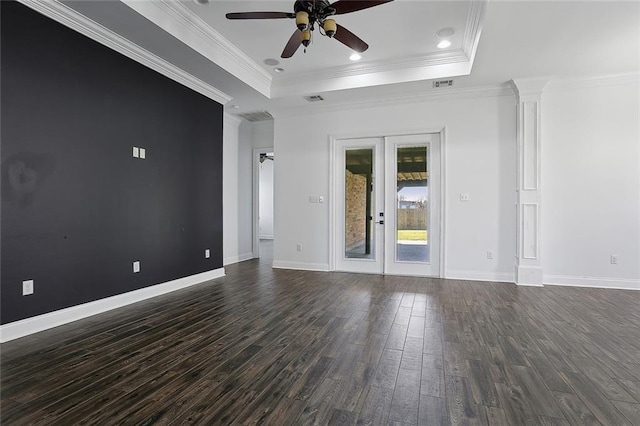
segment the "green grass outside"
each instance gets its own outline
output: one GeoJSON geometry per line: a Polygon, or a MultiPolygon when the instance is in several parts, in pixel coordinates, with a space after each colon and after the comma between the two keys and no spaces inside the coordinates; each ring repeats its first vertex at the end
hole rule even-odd
{"type": "Polygon", "coordinates": [[[398,240],[427,241],[427,230],[398,230],[398,240]]]}

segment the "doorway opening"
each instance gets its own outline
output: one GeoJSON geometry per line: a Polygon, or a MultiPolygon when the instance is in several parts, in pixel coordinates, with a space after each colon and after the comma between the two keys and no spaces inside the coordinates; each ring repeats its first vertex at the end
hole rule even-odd
{"type": "Polygon", "coordinates": [[[254,201],[253,216],[254,220],[253,231],[253,246],[254,258],[259,258],[269,262],[273,262],[273,249],[275,232],[274,219],[274,180],[275,158],[273,148],[262,148],[260,149],[254,149],[254,186],[253,195],[254,201]]]}

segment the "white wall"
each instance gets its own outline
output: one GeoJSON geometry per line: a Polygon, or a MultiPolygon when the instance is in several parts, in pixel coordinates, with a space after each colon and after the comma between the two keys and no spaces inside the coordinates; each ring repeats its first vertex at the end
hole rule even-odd
{"type": "Polygon", "coordinates": [[[549,88],[543,95],[542,112],[542,126],[543,266],[545,283],[605,286],[640,289],[640,192],[639,157],[640,134],[639,87],[637,78],[621,84],[611,84],[565,90],[549,88]],[[618,265],[612,265],[609,258],[613,254],[618,255],[618,265]]]}
{"type": "Polygon", "coordinates": [[[329,204],[308,204],[308,195],[329,195],[330,136],[388,135],[407,131],[446,128],[445,152],[446,158],[446,243],[445,276],[465,278],[513,280],[515,240],[515,97],[511,95],[433,101],[402,105],[356,108],[314,113],[313,118],[301,116],[278,116],[275,121],[275,147],[278,165],[275,181],[276,228],[278,232],[274,243],[274,266],[327,270],[329,266],[329,204]],[[458,200],[461,192],[470,193],[471,201],[463,203],[458,200]],[[487,249],[495,252],[493,261],[486,258],[487,249]],[[296,251],[297,242],[303,245],[303,251],[296,251]]]}
{"type": "MultiPolygon", "coordinates": [[[[308,203],[308,195],[329,195],[329,136],[352,137],[445,127],[446,223],[446,277],[513,281],[515,249],[515,100],[513,96],[490,96],[477,98],[438,100],[411,104],[345,109],[330,111],[320,109],[311,115],[278,115],[274,123],[240,124],[238,154],[238,207],[236,219],[239,252],[251,251],[251,150],[256,147],[274,146],[279,163],[274,182],[275,194],[275,266],[327,270],[329,266],[329,204],[308,203]],[[461,192],[469,193],[472,200],[464,204],[458,200],[461,192]],[[486,250],[494,251],[495,260],[486,260],[486,250]],[[296,250],[296,243],[304,245],[301,253],[296,250]]],[[[640,96],[637,79],[602,79],[596,84],[551,82],[544,91],[542,107],[542,255],[545,284],[559,284],[640,289],[640,96]],[[618,255],[619,265],[610,265],[611,254],[618,255]]],[[[225,219],[235,214],[225,206],[225,219]]]]}
{"type": "Polygon", "coordinates": [[[273,144],[273,122],[250,123],[236,118],[230,115],[226,115],[223,137],[223,218],[224,222],[223,245],[224,261],[225,265],[253,258],[253,165],[253,148],[268,147],[272,152],[273,144]]]}
{"type": "Polygon", "coordinates": [[[259,166],[259,237],[262,239],[274,239],[274,218],[273,191],[274,160],[265,159],[259,166]]]}
{"type": "Polygon", "coordinates": [[[223,125],[223,264],[225,265],[239,261],[239,255],[238,222],[237,218],[240,207],[238,196],[238,182],[239,178],[238,169],[238,144],[240,119],[225,114],[223,125]]]}

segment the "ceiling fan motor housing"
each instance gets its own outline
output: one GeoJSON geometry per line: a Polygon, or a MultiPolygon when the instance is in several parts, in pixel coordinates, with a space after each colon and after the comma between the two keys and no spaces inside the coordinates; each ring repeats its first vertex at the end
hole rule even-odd
{"type": "Polygon", "coordinates": [[[336,10],[333,8],[328,0],[317,0],[313,1],[305,0],[296,0],[294,4],[294,11],[296,15],[296,23],[299,29],[303,30],[311,26],[316,22],[323,24],[327,17],[335,14],[336,10]]]}

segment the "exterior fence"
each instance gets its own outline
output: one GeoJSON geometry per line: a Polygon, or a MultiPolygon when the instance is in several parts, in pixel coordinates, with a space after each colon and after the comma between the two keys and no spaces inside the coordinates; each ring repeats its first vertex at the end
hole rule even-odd
{"type": "Polygon", "coordinates": [[[397,209],[397,229],[402,230],[423,230],[427,229],[427,208],[415,208],[413,209],[397,209]]]}

